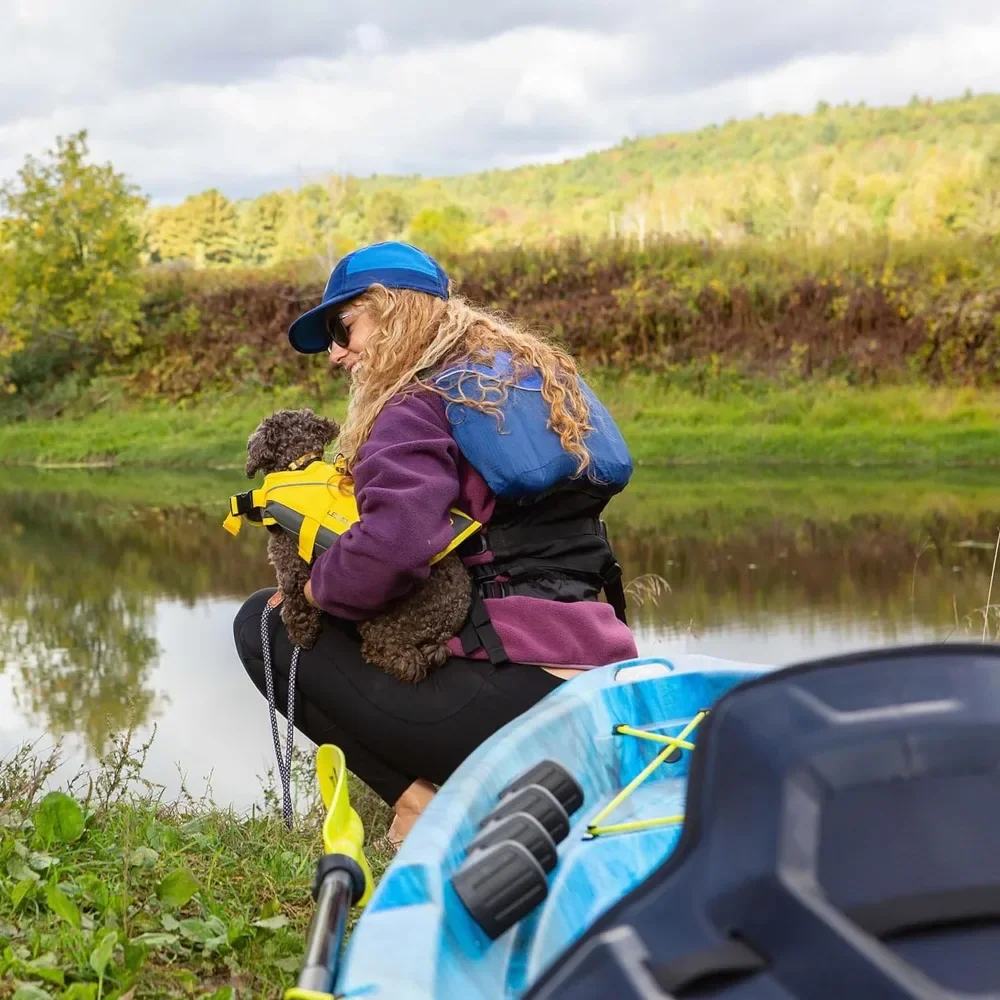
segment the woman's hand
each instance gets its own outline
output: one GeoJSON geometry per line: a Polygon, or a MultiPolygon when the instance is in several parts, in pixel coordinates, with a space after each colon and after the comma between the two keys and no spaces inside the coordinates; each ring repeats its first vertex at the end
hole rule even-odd
{"type": "Polygon", "coordinates": [[[319,606],[313,597],[311,585],[311,580],[307,580],[303,589],[303,593],[307,602],[315,608],[319,609],[319,606]]]}

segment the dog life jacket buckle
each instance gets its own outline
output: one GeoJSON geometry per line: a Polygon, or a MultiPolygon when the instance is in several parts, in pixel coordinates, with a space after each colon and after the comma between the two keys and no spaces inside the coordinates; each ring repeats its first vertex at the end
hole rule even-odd
{"type": "Polygon", "coordinates": [[[245,517],[250,521],[260,524],[263,522],[263,510],[259,502],[259,496],[255,499],[256,490],[251,490],[229,497],[230,511],[222,526],[233,535],[238,534],[241,524],[241,518],[245,517]]]}
{"type": "Polygon", "coordinates": [[[247,516],[252,520],[260,520],[261,516],[254,502],[253,494],[254,490],[250,490],[230,497],[230,509],[233,516],[247,516]]]}

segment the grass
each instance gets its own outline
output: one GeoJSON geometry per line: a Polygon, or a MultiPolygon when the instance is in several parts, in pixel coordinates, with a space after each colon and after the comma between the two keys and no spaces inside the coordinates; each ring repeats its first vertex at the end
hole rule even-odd
{"type": "MultiPolygon", "coordinates": [[[[59,752],[42,753],[26,744],[0,762],[0,868],[4,873],[0,895],[0,997],[16,1000],[101,1000],[184,997],[218,1000],[277,995],[296,980],[312,909],[311,886],[315,862],[322,848],[318,794],[292,832],[284,828],[272,788],[266,790],[267,809],[242,816],[188,796],[169,804],[162,801],[162,790],[141,777],[148,743],[139,747],[128,732],[116,736],[92,773],[79,774],[61,789],[48,790],[59,752]]],[[[352,782],[352,803],[362,815],[369,841],[385,832],[388,811],[363,784],[352,782]]],[[[376,878],[391,860],[367,847],[376,878]]]]}
{"type": "MultiPolygon", "coordinates": [[[[836,383],[808,383],[786,386],[717,380],[701,390],[647,374],[617,378],[598,373],[593,382],[619,424],[639,465],[723,465],[808,467],[867,466],[983,467],[1000,465],[1000,389],[948,389],[912,385],[859,389],[836,383]]],[[[0,425],[0,462],[10,465],[63,465],[152,466],[175,469],[242,468],[247,437],[262,416],[280,407],[310,405],[342,419],[347,401],[332,392],[323,398],[294,387],[279,391],[245,390],[180,405],[166,402],[79,408],[58,418],[24,420],[0,425]]]]}
{"type": "Polygon", "coordinates": [[[870,389],[847,388],[840,384],[806,383],[789,387],[736,385],[703,395],[652,378],[631,377],[607,383],[604,394],[638,461],[650,464],[783,465],[802,467],[867,465],[916,466],[996,465],[1000,460],[1000,390],[940,389],[910,385],[870,389]]]}
{"type": "Polygon", "coordinates": [[[0,461],[10,464],[141,466],[208,469],[221,466],[243,467],[247,439],[261,418],[276,409],[288,406],[318,406],[342,419],[346,402],[335,396],[320,401],[300,390],[267,392],[242,391],[193,403],[153,401],[129,405],[115,404],[89,409],[84,406],[59,417],[6,423],[0,430],[0,461]]]}

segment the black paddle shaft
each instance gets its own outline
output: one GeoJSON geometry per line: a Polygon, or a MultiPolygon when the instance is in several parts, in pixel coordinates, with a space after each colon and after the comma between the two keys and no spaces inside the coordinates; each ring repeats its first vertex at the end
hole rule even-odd
{"type": "Polygon", "coordinates": [[[350,871],[339,868],[328,872],[320,885],[314,914],[309,928],[304,959],[297,983],[299,989],[327,993],[332,993],[336,977],[344,935],[353,897],[353,880],[350,871]]]}

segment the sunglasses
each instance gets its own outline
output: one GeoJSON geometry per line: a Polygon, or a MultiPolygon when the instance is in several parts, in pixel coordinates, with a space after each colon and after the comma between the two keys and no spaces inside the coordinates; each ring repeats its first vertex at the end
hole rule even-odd
{"type": "Polygon", "coordinates": [[[345,325],[345,321],[362,312],[363,308],[356,308],[342,313],[332,310],[326,314],[325,321],[327,340],[327,347],[328,353],[335,345],[346,350],[349,346],[351,334],[349,328],[345,325]]]}

